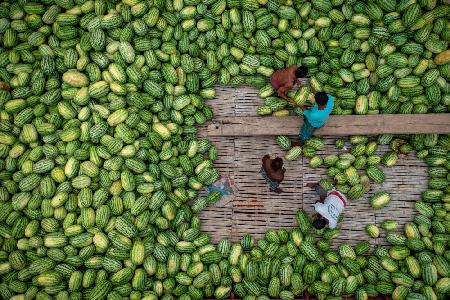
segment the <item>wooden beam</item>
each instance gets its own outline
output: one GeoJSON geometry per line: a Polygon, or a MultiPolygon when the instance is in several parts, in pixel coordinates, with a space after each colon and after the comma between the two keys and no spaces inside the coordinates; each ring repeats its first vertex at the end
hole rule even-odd
{"type": "MultiPolygon", "coordinates": [[[[435,133],[450,133],[450,114],[421,114],[407,115],[403,114],[385,115],[341,115],[331,116],[325,126],[317,130],[315,134],[340,136],[353,135],[402,134],[435,133]]],[[[288,135],[297,135],[303,123],[303,118],[298,116],[290,116],[286,117],[228,117],[214,120],[201,128],[200,133],[204,136],[253,136],[288,135]]]]}

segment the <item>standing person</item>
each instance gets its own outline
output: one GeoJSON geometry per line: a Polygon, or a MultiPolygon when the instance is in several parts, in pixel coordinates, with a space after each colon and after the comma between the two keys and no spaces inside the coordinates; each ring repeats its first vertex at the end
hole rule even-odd
{"type": "Polygon", "coordinates": [[[328,119],[333,109],[334,105],[334,98],[330,95],[324,92],[316,92],[315,95],[315,104],[309,108],[305,106],[301,107],[304,109],[304,123],[300,130],[299,136],[302,143],[311,138],[315,129],[323,127],[328,119]]]}
{"type": "Polygon", "coordinates": [[[283,168],[283,160],[279,157],[274,158],[276,159],[271,159],[269,155],[265,155],[262,159],[262,165],[260,171],[261,175],[265,180],[271,190],[279,194],[283,191],[279,187],[279,185],[284,179],[285,168],[283,168]]]}
{"type": "Polygon", "coordinates": [[[345,195],[336,190],[327,191],[318,184],[319,183],[313,184],[309,183],[307,186],[315,189],[320,198],[320,202],[317,202],[313,205],[317,213],[315,217],[312,225],[317,229],[321,229],[328,225],[332,230],[336,227],[340,215],[344,210],[344,209],[347,204],[347,200],[345,195]]]}
{"type": "Polygon", "coordinates": [[[281,98],[289,102],[294,102],[286,96],[286,92],[290,90],[295,87],[301,86],[301,79],[306,77],[309,69],[305,66],[302,66],[292,65],[287,68],[278,70],[273,73],[271,79],[271,83],[277,94],[281,98]]]}

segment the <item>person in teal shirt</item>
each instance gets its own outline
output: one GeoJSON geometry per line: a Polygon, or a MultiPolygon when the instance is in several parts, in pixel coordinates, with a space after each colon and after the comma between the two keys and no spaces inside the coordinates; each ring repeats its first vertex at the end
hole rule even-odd
{"type": "Polygon", "coordinates": [[[326,122],[333,109],[334,105],[334,100],[332,96],[327,94],[324,92],[316,92],[315,95],[315,104],[308,109],[304,109],[304,123],[300,130],[299,136],[302,143],[311,138],[315,129],[319,128],[325,125],[326,122]]]}

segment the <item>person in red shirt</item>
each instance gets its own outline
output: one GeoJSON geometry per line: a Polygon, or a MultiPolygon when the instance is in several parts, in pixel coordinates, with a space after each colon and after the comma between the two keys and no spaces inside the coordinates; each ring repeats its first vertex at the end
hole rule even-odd
{"type": "Polygon", "coordinates": [[[277,94],[281,98],[289,102],[293,101],[286,96],[286,92],[290,90],[295,87],[301,86],[300,78],[305,78],[308,72],[308,68],[305,66],[303,66],[292,65],[287,68],[278,70],[273,73],[271,79],[271,83],[277,94]]]}

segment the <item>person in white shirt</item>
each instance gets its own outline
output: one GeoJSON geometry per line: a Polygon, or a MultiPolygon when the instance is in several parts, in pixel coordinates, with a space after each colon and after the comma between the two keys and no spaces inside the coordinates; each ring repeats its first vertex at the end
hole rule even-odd
{"type": "Polygon", "coordinates": [[[332,229],[336,227],[340,216],[344,210],[347,203],[347,199],[345,195],[335,189],[327,191],[317,183],[315,184],[307,184],[308,187],[314,188],[317,193],[320,197],[320,201],[313,205],[317,214],[314,216],[313,225],[316,229],[320,229],[324,228],[328,225],[332,229]]]}

